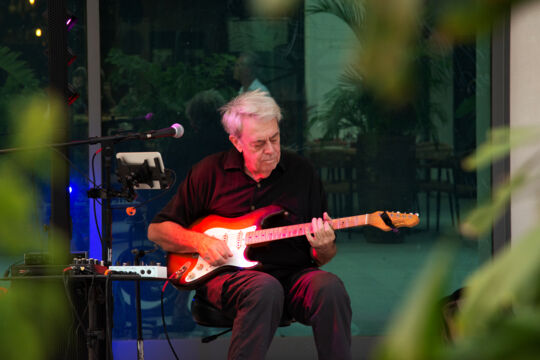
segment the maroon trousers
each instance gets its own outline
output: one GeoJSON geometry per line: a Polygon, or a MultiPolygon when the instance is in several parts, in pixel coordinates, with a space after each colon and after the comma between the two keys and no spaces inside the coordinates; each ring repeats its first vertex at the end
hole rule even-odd
{"type": "Polygon", "coordinates": [[[244,270],[217,275],[209,281],[199,290],[215,307],[235,317],[228,355],[229,360],[251,359],[256,360],[264,359],[284,311],[298,322],[312,327],[319,360],[351,360],[351,318],[352,314],[349,297],[341,280],[333,274],[316,268],[309,268],[280,281],[268,274],[258,271],[244,270]]]}

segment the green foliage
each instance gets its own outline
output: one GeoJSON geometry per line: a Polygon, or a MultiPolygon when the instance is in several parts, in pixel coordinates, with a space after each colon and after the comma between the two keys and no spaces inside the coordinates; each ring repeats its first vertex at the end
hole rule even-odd
{"type": "Polygon", "coordinates": [[[4,85],[1,89],[3,95],[9,94],[14,92],[18,92],[17,89],[36,89],[38,85],[38,81],[35,76],[34,71],[27,67],[27,63],[24,61],[19,59],[20,53],[15,52],[4,46],[0,46],[0,68],[7,72],[9,75],[4,85]]]}
{"type": "Polygon", "coordinates": [[[437,32],[443,37],[450,41],[463,42],[474,41],[477,35],[491,31],[493,24],[497,22],[508,15],[511,7],[530,0],[501,0],[497,1],[485,0],[446,0],[437,2],[439,9],[436,21],[437,25],[437,32]]]}
{"type": "Polygon", "coordinates": [[[522,360],[537,359],[540,352],[540,287],[538,280],[540,276],[540,243],[538,237],[540,226],[537,226],[515,245],[503,251],[491,262],[486,264],[468,279],[455,321],[458,326],[456,335],[452,342],[443,341],[442,330],[442,308],[440,300],[444,295],[445,278],[450,274],[450,262],[456,249],[446,246],[439,246],[409,295],[407,300],[392,323],[386,337],[378,346],[375,359],[380,360],[398,359],[403,360],[503,360],[507,359],[522,360]]]}
{"type": "MultiPolygon", "coordinates": [[[[52,283],[45,281],[18,280],[7,283],[0,283],[4,288],[0,290],[0,347],[2,351],[2,359],[49,359],[52,352],[58,350],[56,334],[61,333],[67,325],[67,306],[63,302],[63,294],[58,287],[52,287],[52,283]]],[[[44,239],[42,230],[35,221],[35,202],[39,203],[29,192],[31,177],[47,181],[49,174],[42,171],[49,160],[49,151],[41,149],[11,153],[0,158],[0,222],[0,255],[20,256],[24,253],[36,249],[42,244],[47,244],[49,255],[56,257],[54,250],[59,248],[56,244],[66,244],[66,239],[44,239]]],[[[34,97],[25,96],[13,101],[12,105],[18,112],[18,117],[11,119],[16,134],[26,134],[13,139],[13,147],[35,147],[52,142],[51,135],[57,121],[65,116],[63,104],[58,100],[48,101],[39,95],[34,97]]]]}
{"type": "Polygon", "coordinates": [[[455,246],[450,242],[446,242],[439,245],[409,294],[403,308],[397,315],[390,327],[385,338],[377,348],[375,359],[382,360],[432,360],[440,358],[444,345],[442,334],[442,321],[439,300],[444,290],[452,260],[455,254],[455,246]]]}
{"type": "Polygon", "coordinates": [[[491,331],[490,327],[496,327],[498,319],[504,315],[511,317],[520,313],[536,313],[536,317],[540,317],[540,285],[538,281],[540,277],[540,241],[537,240],[540,233],[540,226],[536,226],[527,233],[521,240],[506,251],[498,255],[495,261],[482,268],[473,274],[467,282],[466,299],[457,318],[461,337],[465,337],[491,331]],[[508,312],[502,313],[508,309],[512,309],[512,313],[508,312]]]}
{"type": "MultiPolygon", "coordinates": [[[[500,359],[513,359],[520,360],[537,359],[540,352],[540,278],[540,226],[536,225],[519,239],[513,239],[511,246],[498,253],[492,261],[484,265],[466,280],[465,289],[457,314],[453,320],[456,331],[452,342],[443,342],[431,339],[431,335],[425,335],[440,325],[440,316],[433,312],[433,307],[445,294],[441,291],[430,291],[432,282],[428,279],[420,280],[421,285],[410,294],[410,300],[404,307],[379,350],[377,359],[392,359],[388,355],[400,354],[399,359],[489,360],[500,359]],[[430,296],[430,300],[426,302],[426,296],[430,296]]],[[[538,161],[535,153],[523,164],[514,170],[510,179],[496,190],[492,200],[477,207],[465,221],[462,227],[469,236],[480,236],[491,230],[494,223],[506,209],[512,196],[528,185],[537,183],[538,161]]],[[[502,128],[493,130],[489,140],[464,162],[471,170],[478,166],[485,167],[509,154],[511,150],[536,143],[540,128],[511,129],[502,128]]],[[[425,269],[425,273],[438,273],[441,261],[435,261],[425,269]]],[[[435,260],[441,254],[435,254],[435,260]]]]}
{"type": "MultiPolygon", "coordinates": [[[[537,174],[539,165],[536,156],[530,156],[525,162],[519,165],[515,164],[512,169],[513,173],[511,178],[497,188],[491,201],[482,204],[475,209],[461,226],[463,233],[472,237],[480,235],[488,231],[503,212],[510,202],[511,195],[519,192],[523,188],[538,181],[537,174]]],[[[469,170],[486,167],[508,155],[511,150],[515,150],[536,144],[540,135],[540,127],[527,127],[510,129],[506,126],[492,130],[487,142],[478,147],[475,153],[464,160],[463,165],[464,169],[469,170]]]]}
{"type": "Polygon", "coordinates": [[[184,113],[185,103],[198,92],[214,88],[219,91],[228,99],[234,92],[225,82],[226,73],[231,70],[235,60],[232,55],[220,54],[212,54],[196,60],[194,65],[180,62],[170,66],[166,65],[164,60],[149,61],[138,55],[128,55],[117,49],[111,49],[105,61],[115,66],[110,78],[114,92],[122,95],[117,105],[113,110],[113,115],[132,116],[137,116],[144,113],[152,112],[156,114],[167,123],[179,115],[184,113]]]}
{"type": "Polygon", "coordinates": [[[424,37],[422,27],[429,23],[423,18],[422,2],[418,0],[366,0],[366,9],[367,15],[362,37],[362,45],[357,54],[356,66],[359,72],[363,77],[366,85],[379,97],[385,98],[389,103],[399,103],[408,98],[414,93],[414,85],[417,81],[416,64],[421,54],[424,37]]]}
{"type": "Polygon", "coordinates": [[[326,13],[331,14],[341,19],[351,28],[358,40],[360,40],[362,36],[362,25],[365,20],[365,6],[364,2],[355,0],[343,0],[339,1],[331,0],[318,0],[318,1],[309,5],[306,9],[306,14],[311,14],[326,13]]]}

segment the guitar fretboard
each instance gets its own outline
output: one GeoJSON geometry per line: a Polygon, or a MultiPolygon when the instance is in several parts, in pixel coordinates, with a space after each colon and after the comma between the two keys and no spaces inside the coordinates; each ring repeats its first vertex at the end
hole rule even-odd
{"type": "MultiPolygon", "coordinates": [[[[250,245],[267,242],[305,235],[306,231],[313,233],[312,224],[310,223],[305,223],[303,224],[299,224],[260,230],[246,233],[245,238],[246,245],[250,245]]],[[[332,229],[336,230],[354,227],[369,225],[369,221],[368,220],[369,214],[363,214],[365,215],[360,215],[335,219],[331,220],[332,229]]]]}

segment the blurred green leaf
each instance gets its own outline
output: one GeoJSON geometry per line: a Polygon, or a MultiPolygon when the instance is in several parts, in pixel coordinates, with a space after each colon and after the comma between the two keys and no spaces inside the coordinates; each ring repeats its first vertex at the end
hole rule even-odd
{"type": "Polygon", "coordinates": [[[448,0],[437,2],[440,8],[439,15],[437,19],[437,32],[451,41],[464,42],[474,41],[477,35],[491,31],[494,25],[506,16],[508,16],[511,7],[527,2],[529,0],[448,0]]]}
{"type": "Polygon", "coordinates": [[[358,70],[362,75],[367,86],[372,89],[376,95],[383,98],[392,103],[401,103],[412,94],[414,63],[419,54],[419,44],[422,22],[422,2],[418,0],[366,0],[366,20],[362,34],[361,45],[357,58],[358,70]]]}
{"type": "MultiPolygon", "coordinates": [[[[462,337],[466,337],[483,331],[503,312],[508,310],[514,305],[529,307],[535,306],[538,312],[538,299],[531,299],[527,295],[531,287],[539,288],[538,280],[540,276],[540,241],[537,240],[540,233],[540,225],[537,225],[522,238],[513,242],[512,247],[508,248],[503,252],[498,254],[495,260],[487,264],[473,274],[467,282],[466,296],[458,318],[458,322],[462,337]]],[[[513,307],[514,312],[520,307],[513,307]]]]}
{"type": "Polygon", "coordinates": [[[492,198],[477,206],[467,217],[460,227],[461,233],[469,237],[477,237],[487,233],[487,232],[491,230],[493,224],[506,209],[507,205],[509,204],[512,193],[517,189],[523,186],[526,180],[525,174],[515,174],[509,181],[508,183],[501,185],[496,189],[494,191],[492,198]]]}
{"type": "Polygon", "coordinates": [[[540,135],[540,127],[535,126],[523,127],[509,129],[508,127],[502,127],[494,129],[490,132],[489,140],[479,146],[475,153],[464,160],[463,165],[464,169],[469,171],[491,165],[491,163],[505,157],[510,151],[510,149],[516,149],[520,147],[536,144],[540,135]]]}
{"type": "Polygon", "coordinates": [[[298,7],[298,5],[302,5],[303,2],[298,0],[249,0],[248,3],[251,13],[256,16],[270,17],[279,17],[286,16],[291,13],[295,11],[298,7]]]}
{"type": "Polygon", "coordinates": [[[400,309],[384,339],[377,349],[375,360],[432,360],[438,358],[442,352],[444,343],[442,333],[443,325],[442,320],[440,300],[443,296],[450,268],[455,252],[455,246],[449,242],[442,242],[437,246],[409,294],[405,303],[400,309]]]}
{"type": "MultiPolygon", "coordinates": [[[[10,281],[0,293],[0,347],[2,351],[2,359],[50,359],[52,354],[58,353],[59,341],[58,334],[66,334],[68,308],[60,280],[51,283],[44,279],[35,280],[19,279],[10,281]]],[[[48,181],[50,174],[44,170],[49,168],[49,149],[16,151],[8,155],[4,154],[0,157],[0,223],[0,254],[15,255],[22,257],[24,253],[37,250],[46,251],[53,258],[58,258],[55,251],[61,248],[58,244],[65,244],[67,239],[46,238],[36,220],[35,206],[42,202],[30,191],[33,181],[48,181]]],[[[56,99],[52,94],[50,100],[45,99],[40,92],[33,96],[23,95],[12,103],[20,110],[9,112],[18,116],[12,119],[14,138],[12,142],[14,147],[30,148],[52,142],[52,134],[58,130],[57,124],[65,114],[62,99],[56,99]]]]}
{"type": "Polygon", "coordinates": [[[55,97],[51,97],[51,99],[38,95],[20,98],[13,102],[12,107],[14,109],[19,109],[18,113],[13,109],[11,113],[17,114],[15,122],[17,127],[14,133],[13,142],[13,146],[22,148],[29,147],[36,147],[37,149],[33,151],[19,151],[14,153],[18,165],[40,171],[40,162],[48,158],[50,149],[39,147],[55,142],[55,135],[58,133],[60,124],[64,124],[67,117],[66,109],[62,101],[55,97]]]}
{"type": "Polygon", "coordinates": [[[495,322],[485,331],[471,335],[461,339],[452,346],[447,349],[444,359],[475,360],[505,360],[509,359],[520,360],[532,360],[537,359],[540,352],[540,343],[538,340],[540,337],[540,312],[536,309],[526,309],[528,310],[509,316],[505,316],[495,322]]]}

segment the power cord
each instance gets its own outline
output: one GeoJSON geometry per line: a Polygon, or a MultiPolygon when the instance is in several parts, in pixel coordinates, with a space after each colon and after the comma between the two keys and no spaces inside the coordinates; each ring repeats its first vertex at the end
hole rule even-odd
{"type": "Polygon", "coordinates": [[[162,289],[160,298],[161,300],[161,310],[162,322],[165,335],[170,348],[176,360],[179,360],[179,358],[175,351],[170,339],[167,329],[164,312],[164,293],[169,281],[172,277],[176,275],[175,273],[174,273],[169,276],[169,280],[166,281],[162,289]]]}

